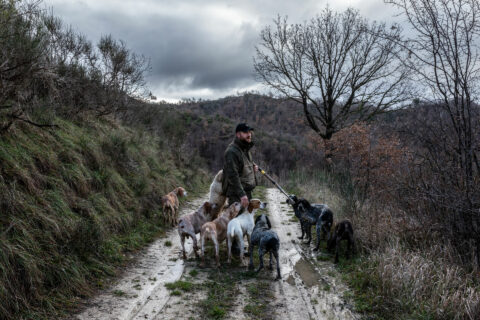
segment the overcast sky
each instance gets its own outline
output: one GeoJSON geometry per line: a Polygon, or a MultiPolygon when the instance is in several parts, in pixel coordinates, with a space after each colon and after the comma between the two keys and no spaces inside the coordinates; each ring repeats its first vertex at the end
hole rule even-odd
{"type": "Polygon", "coordinates": [[[53,13],[95,42],[103,35],[110,34],[117,39],[124,40],[130,49],[151,59],[152,70],[148,78],[148,87],[159,100],[176,101],[183,98],[214,99],[250,90],[265,91],[255,80],[253,74],[253,59],[255,46],[258,42],[261,29],[270,24],[277,15],[287,16],[290,23],[300,23],[312,18],[328,4],[334,10],[342,11],[349,7],[357,8],[363,15],[371,20],[390,21],[394,13],[393,8],[384,4],[382,0],[256,0],[219,1],[201,0],[45,0],[45,4],[52,9],[53,13]]]}

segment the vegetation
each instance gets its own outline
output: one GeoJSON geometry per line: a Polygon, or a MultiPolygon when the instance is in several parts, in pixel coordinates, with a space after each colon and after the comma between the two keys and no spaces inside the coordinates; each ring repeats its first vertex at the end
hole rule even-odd
{"type": "MultiPolygon", "coordinates": [[[[204,191],[210,181],[208,172],[221,169],[224,148],[232,140],[235,123],[247,120],[255,129],[254,160],[269,172],[277,176],[290,191],[317,203],[327,201],[338,219],[347,218],[353,222],[360,256],[338,266],[355,292],[356,310],[381,318],[464,319],[480,318],[480,284],[477,277],[480,264],[480,173],[479,158],[480,110],[477,102],[479,62],[478,31],[480,26],[478,0],[388,0],[404,12],[413,29],[410,39],[403,39],[399,28],[387,30],[383,24],[369,24],[352,9],[340,15],[327,9],[315,20],[304,25],[291,26],[281,19],[276,20],[277,30],[264,29],[261,46],[284,54],[285,61],[273,61],[268,53],[259,51],[256,67],[262,79],[285,94],[284,99],[251,94],[211,101],[189,101],[179,105],[148,104],[141,99],[147,95],[144,78],[149,68],[148,59],[131,52],[123,42],[106,35],[95,45],[39,8],[39,2],[0,0],[0,254],[0,315],[6,319],[46,319],[59,316],[104,284],[127,259],[125,253],[139,248],[164,233],[159,198],[179,184],[189,191],[204,191]],[[401,84],[405,79],[404,67],[409,71],[409,79],[424,92],[412,104],[380,116],[372,117],[404,98],[401,84]],[[317,61],[317,49],[332,53],[323,57],[348,61],[331,74],[320,71],[332,61],[317,61]],[[342,43],[349,43],[352,50],[344,58],[333,55],[342,43]],[[363,70],[366,77],[356,87],[354,79],[343,78],[363,70]],[[300,90],[284,79],[293,73],[299,76],[300,90]],[[354,88],[338,87],[331,77],[352,83],[354,88]],[[364,45],[379,35],[371,52],[364,45]],[[378,83],[374,80],[386,73],[390,81],[378,83]],[[295,107],[298,101],[304,105],[303,112],[295,107]],[[274,69],[283,63],[289,70],[274,69]]],[[[223,318],[230,309],[236,281],[250,277],[246,273],[219,274],[204,284],[209,296],[200,304],[204,318],[223,318]]],[[[244,311],[257,319],[267,312],[256,290],[268,289],[262,281],[258,287],[246,287],[250,298],[244,311]]],[[[193,288],[189,282],[170,283],[172,294],[180,295],[193,288]]]]}
{"type": "MultiPolygon", "coordinates": [[[[348,127],[357,121],[364,121],[399,104],[408,99],[406,88],[407,70],[398,58],[403,51],[396,40],[401,36],[398,26],[387,27],[385,23],[370,23],[355,10],[351,8],[342,13],[337,13],[327,7],[311,20],[302,24],[288,24],[286,19],[277,18],[274,23],[274,28],[266,27],[261,32],[254,65],[258,78],[277,93],[296,102],[298,107],[302,109],[308,126],[323,139],[328,146],[333,135],[342,129],[348,127]]],[[[330,149],[325,156],[330,157],[330,149]]]]}
{"type": "Polygon", "coordinates": [[[115,275],[115,267],[127,261],[124,252],[138,249],[163,233],[163,222],[160,201],[160,197],[178,185],[183,185],[188,190],[205,190],[208,179],[197,170],[198,163],[192,161],[190,166],[177,166],[172,156],[159,149],[159,138],[140,131],[135,131],[108,120],[76,123],[59,118],[53,118],[59,127],[49,131],[25,124],[19,125],[0,137],[0,205],[2,213],[0,220],[1,230],[0,239],[0,307],[3,318],[47,318],[83,297],[104,286],[103,277],[115,275]]]}

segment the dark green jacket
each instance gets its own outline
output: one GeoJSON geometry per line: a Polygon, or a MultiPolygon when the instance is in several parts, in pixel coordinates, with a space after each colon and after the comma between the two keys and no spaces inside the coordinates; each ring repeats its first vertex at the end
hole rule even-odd
{"type": "Polygon", "coordinates": [[[224,165],[223,169],[224,175],[224,180],[222,186],[224,194],[228,197],[242,198],[248,192],[253,190],[257,184],[254,169],[254,167],[250,150],[254,143],[247,143],[236,138],[227,148],[224,154],[224,165]]]}

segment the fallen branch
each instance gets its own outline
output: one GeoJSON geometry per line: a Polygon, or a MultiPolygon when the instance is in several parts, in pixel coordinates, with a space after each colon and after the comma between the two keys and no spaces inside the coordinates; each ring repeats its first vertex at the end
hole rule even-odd
{"type": "Polygon", "coordinates": [[[58,128],[59,126],[55,124],[42,124],[36,123],[32,121],[21,117],[16,115],[10,115],[9,117],[19,121],[22,121],[37,127],[42,128],[47,128],[51,127],[58,128]]]}

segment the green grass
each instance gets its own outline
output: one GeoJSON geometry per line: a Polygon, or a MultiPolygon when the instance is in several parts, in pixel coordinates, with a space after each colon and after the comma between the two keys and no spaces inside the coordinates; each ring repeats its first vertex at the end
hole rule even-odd
{"type": "Polygon", "coordinates": [[[0,137],[0,206],[2,213],[0,218],[0,311],[3,319],[48,319],[65,317],[71,311],[75,309],[76,301],[89,296],[100,288],[104,288],[107,278],[115,275],[117,268],[128,262],[125,253],[136,251],[155,239],[164,235],[160,198],[176,186],[181,185],[187,189],[202,192],[207,189],[210,179],[204,170],[198,170],[199,160],[193,159],[186,164],[176,166],[177,159],[160,148],[160,138],[104,119],[74,122],[55,117],[58,130],[44,130],[31,126],[20,124],[0,137]]]}
{"type": "Polygon", "coordinates": [[[271,281],[260,280],[250,284],[247,287],[247,291],[249,299],[247,304],[244,308],[244,312],[248,314],[251,318],[256,319],[272,319],[272,310],[269,302],[274,298],[273,291],[271,285],[271,281]]]}
{"type": "Polygon", "coordinates": [[[181,280],[171,283],[166,283],[165,286],[167,289],[172,290],[181,290],[185,292],[188,292],[193,290],[194,289],[194,285],[192,282],[186,281],[179,281],[181,280]]]}
{"type": "Polygon", "coordinates": [[[189,274],[190,276],[195,277],[198,275],[198,271],[194,269],[190,271],[189,274]]]}
{"type": "Polygon", "coordinates": [[[233,309],[235,304],[239,303],[238,299],[245,299],[244,295],[239,293],[242,287],[246,288],[248,301],[245,302],[248,306],[244,311],[248,313],[252,319],[266,319],[270,313],[273,295],[271,286],[272,280],[267,280],[261,277],[252,271],[247,271],[240,266],[240,262],[234,255],[231,265],[222,265],[220,269],[202,269],[201,272],[207,276],[207,280],[197,284],[196,290],[205,290],[205,298],[197,302],[200,311],[199,318],[204,319],[226,319],[228,315],[233,309]]]}
{"type": "Polygon", "coordinates": [[[207,292],[207,296],[205,299],[198,302],[200,309],[203,318],[210,319],[224,319],[227,314],[233,307],[233,303],[235,299],[236,287],[237,284],[236,279],[236,275],[230,272],[231,273],[218,272],[220,273],[211,273],[209,276],[209,280],[203,283],[202,286],[207,292]]]}

